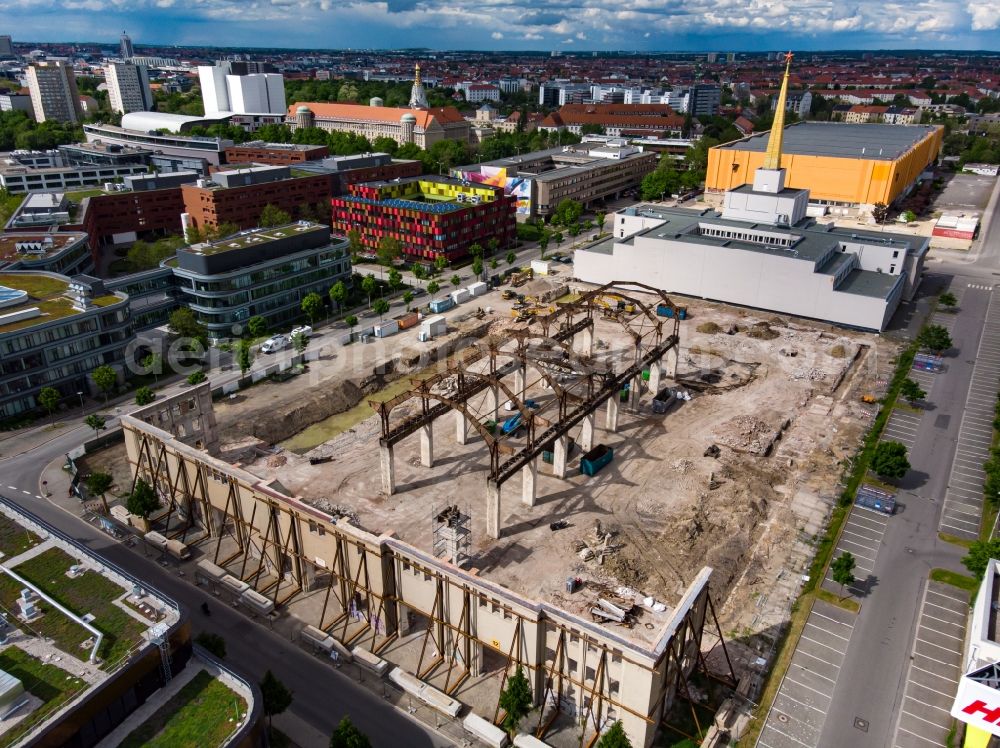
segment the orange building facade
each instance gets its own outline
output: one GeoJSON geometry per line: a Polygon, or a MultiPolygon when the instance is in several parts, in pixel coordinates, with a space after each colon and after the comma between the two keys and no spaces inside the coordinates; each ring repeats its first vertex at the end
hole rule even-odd
{"type": "MultiPolygon", "coordinates": [[[[805,141],[797,148],[788,146],[789,136],[795,129],[812,123],[800,123],[786,128],[786,145],[781,157],[781,167],[786,170],[786,187],[810,190],[810,203],[869,211],[877,202],[889,205],[909,192],[925,169],[937,159],[942,146],[943,128],[920,126],[823,124],[829,128],[853,128],[838,133],[836,129],[829,130],[833,138],[817,143],[814,153],[809,153],[810,145],[805,141]],[[872,131],[873,140],[865,141],[865,131],[856,128],[895,128],[900,132],[872,131]],[[835,141],[838,134],[846,136],[842,144],[835,141]]],[[[763,165],[765,153],[754,141],[759,138],[766,140],[767,133],[762,133],[709,149],[705,191],[719,193],[753,182],[754,171],[763,165]]]]}

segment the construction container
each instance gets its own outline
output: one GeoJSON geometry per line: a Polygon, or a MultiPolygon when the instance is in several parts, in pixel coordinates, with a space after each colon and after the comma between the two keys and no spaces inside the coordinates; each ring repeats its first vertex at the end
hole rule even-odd
{"type": "Polygon", "coordinates": [[[867,484],[863,484],[858,488],[855,501],[856,505],[875,511],[890,515],[894,513],[895,507],[895,495],[867,484]]]}
{"type": "Polygon", "coordinates": [[[484,295],[488,292],[489,288],[485,282],[476,282],[468,286],[467,289],[471,297],[476,297],[484,295]]]}
{"type": "Polygon", "coordinates": [[[469,289],[461,288],[451,292],[450,296],[456,306],[468,300],[471,296],[468,290],[469,289]]]}
{"type": "Polygon", "coordinates": [[[541,275],[547,275],[550,273],[551,263],[544,260],[532,260],[530,266],[533,273],[541,275]]]}
{"type": "MultiPolygon", "coordinates": [[[[554,459],[554,441],[552,441],[543,446],[542,456],[543,462],[551,464],[554,459]]],[[[576,448],[576,444],[574,439],[571,436],[568,440],[566,460],[571,458],[576,448]]]]}
{"type": "MultiPolygon", "coordinates": [[[[663,304],[659,304],[656,309],[656,315],[669,318],[674,318],[674,308],[663,304]]],[[[677,307],[676,310],[677,314],[676,315],[679,320],[685,320],[687,313],[685,307],[677,307]]]]}
{"type": "Polygon", "coordinates": [[[613,457],[613,449],[607,445],[601,444],[595,447],[581,458],[581,472],[591,477],[595,475],[604,467],[612,461],[613,457]]]}
{"type": "Polygon", "coordinates": [[[675,391],[671,388],[664,388],[657,393],[651,404],[653,413],[660,414],[666,413],[677,401],[677,396],[675,391]]]}
{"type": "Polygon", "coordinates": [[[442,335],[447,333],[447,323],[445,318],[438,314],[437,316],[429,317],[422,322],[420,329],[421,336],[426,336],[422,339],[429,340],[437,336],[442,335]]]}
{"type": "Polygon", "coordinates": [[[396,334],[399,330],[399,326],[397,320],[392,320],[380,323],[374,326],[374,335],[378,338],[384,338],[396,334]]]}
{"type": "Polygon", "coordinates": [[[397,323],[399,330],[405,330],[416,326],[420,320],[420,315],[416,311],[412,311],[405,314],[396,316],[392,319],[397,323]]]}
{"type": "Polygon", "coordinates": [[[439,314],[445,311],[447,311],[455,307],[456,303],[451,296],[447,296],[440,299],[432,300],[429,304],[430,311],[435,314],[439,314]]]}

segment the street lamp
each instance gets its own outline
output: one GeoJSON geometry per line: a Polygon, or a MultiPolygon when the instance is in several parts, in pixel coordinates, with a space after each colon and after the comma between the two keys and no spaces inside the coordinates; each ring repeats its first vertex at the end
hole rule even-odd
{"type": "Polygon", "coordinates": [[[81,410],[83,411],[85,407],[84,405],[83,396],[83,392],[81,391],[77,391],[76,395],[77,394],[80,400],[81,410]]]}

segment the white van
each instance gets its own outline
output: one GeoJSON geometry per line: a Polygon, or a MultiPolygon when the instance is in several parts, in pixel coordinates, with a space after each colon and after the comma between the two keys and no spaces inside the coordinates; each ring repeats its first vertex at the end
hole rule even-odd
{"type": "Polygon", "coordinates": [[[289,345],[289,339],[287,336],[279,334],[272,337],[264,341],[260,348],[260,352],[265,354],[274,353],[284,349],[289,345]]]}
{"type": "Polygon", "coordinates": [[[311,338],[313,335],[313,328],[308,325],[301,325],[303,326],[298,326],[292,329],[289,335],[290,338],[294,338],[296,335],[301,334],[307,339],[311,338]]]}

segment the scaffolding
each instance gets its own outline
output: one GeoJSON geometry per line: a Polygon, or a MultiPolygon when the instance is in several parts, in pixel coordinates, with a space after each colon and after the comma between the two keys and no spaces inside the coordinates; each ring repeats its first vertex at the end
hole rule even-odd
{"type": "Polygon", "coordinates": [[[442,509],[437,508],[432,511],[432,551],[435,557],[444,559],[461,568],[470,558],[471,532],[471,517],[468,511],[463,512],[457,505],[448,505],[442,509]]]}

